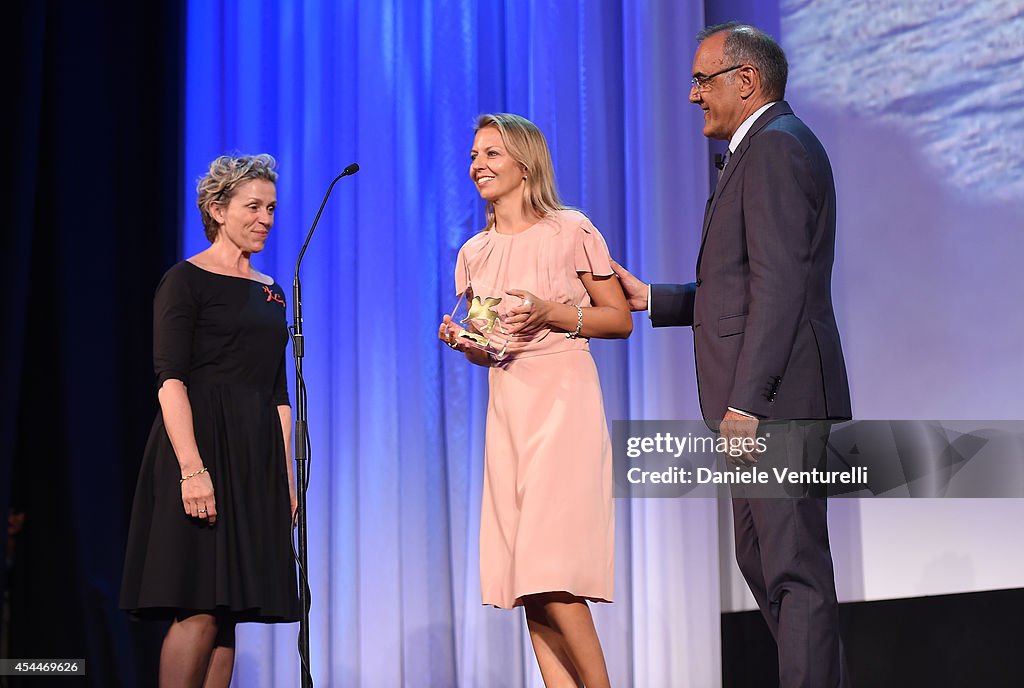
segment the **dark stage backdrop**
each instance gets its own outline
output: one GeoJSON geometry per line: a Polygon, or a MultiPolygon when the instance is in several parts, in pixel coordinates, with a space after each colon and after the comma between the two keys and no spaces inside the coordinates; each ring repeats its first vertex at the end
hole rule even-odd
{"type": "Polygon", "coordinates": [[[6,285],[2,302],[4,331],[0,475],[0,504],[26,516],[22,530],[10,540],[14,548],[4,582],[10,585],[10,625],[3,640],[9,657],[85,657],[90,685],[152,685],[159,630],[132,623],[116,608],[129,506],[144,442],[156,408],[151,363],[151,301],[156,282],[178,255],[184,11],[173,1],[81,3],[56,1],[12,2],[4,26],[14,74],[10,112],[17,118],[12,144],[13,174],[2,254],[6,285]]]}

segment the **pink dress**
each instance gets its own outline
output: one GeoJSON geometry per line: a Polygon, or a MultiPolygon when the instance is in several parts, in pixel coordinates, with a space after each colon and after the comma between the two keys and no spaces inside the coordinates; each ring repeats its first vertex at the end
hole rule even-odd
{"type": "MultiPolygon", "coordinates": [[[[483,603],[509,609],[521,604],[523,595],[560,590],[597,601],[613,600],[614,514],[612,495],[612,453],[597,370],[586,338],[568,339],[563,332],[544,330],[533,337],[523,349],[490,366],[480,538],[480,577],[483,603]]],[[[523,302],[505,293],[507,289],[523,289],[547,300],[586,307],[592,302],[577,273],[588,272],[601,277],[613,274],[608,249],[599,232],[581,212],[562,210],[516,235],[502,235],[493,230],[483,231],[466,242],[458,254],[455,279],[458,294],[470,287],[474,295],[503,298],[496,308],[500,316],[523,302]]]]}

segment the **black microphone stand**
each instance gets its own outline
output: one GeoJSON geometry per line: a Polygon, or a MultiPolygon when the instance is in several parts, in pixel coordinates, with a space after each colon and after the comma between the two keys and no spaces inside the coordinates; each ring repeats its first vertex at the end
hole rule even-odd
{"type": "Polygon", "coordinates": [[[331,182],[298,256],[293,283],[293,322],[291,329],[295,370],[296,403],[294,444],[296,468],[298,550],[296,558],[299,566],[299,598],[302,615],[300,621],[298,648],[301,667],[301,688],[312,688],[313,684],[309,659],[309,612],[311,603],[308,576],[306,496],[309,479],[307,463],[312,453],[308,430],[308,416],[306,388],[303,376],[302,363],[304,356],[304,344],[300,273],[300,265],[304,254],[335,184],[344,177],[354,174],[360,169],[354,162],[331,182]]]}

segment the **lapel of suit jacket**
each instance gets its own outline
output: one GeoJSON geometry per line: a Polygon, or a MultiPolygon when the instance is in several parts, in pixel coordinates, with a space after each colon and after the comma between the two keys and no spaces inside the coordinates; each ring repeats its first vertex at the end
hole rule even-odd
{"type": "Polygon", "coordinates": [[[753,137],[765,126],[771,121],[780,116],[794,113],[786,101],[779,101],[763,113],[753,124],[730,157],[729,162],[718,181],[712,195],[707,204],[703,221],[702,236],[696,267],[696,274],[698,274],[712,216],[722,193],[737,169],[753,137]]]}

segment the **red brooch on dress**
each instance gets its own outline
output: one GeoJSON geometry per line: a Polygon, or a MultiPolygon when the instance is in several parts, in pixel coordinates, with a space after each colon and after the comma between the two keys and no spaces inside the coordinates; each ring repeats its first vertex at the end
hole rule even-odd
{"type": "Polygon", "coordinates": [[[278,303],[283,307],[286,305],[281,294],[273,291],[267,286],[263,286],[263,290],[267,296],[267,303],[272,301],[278,303]]]}

